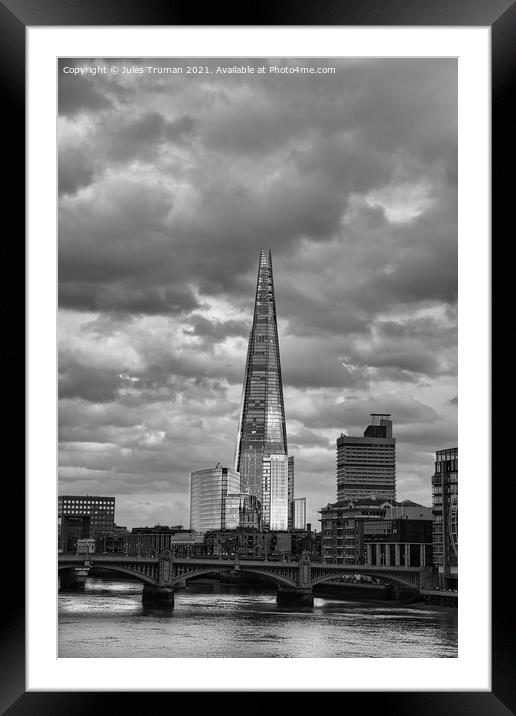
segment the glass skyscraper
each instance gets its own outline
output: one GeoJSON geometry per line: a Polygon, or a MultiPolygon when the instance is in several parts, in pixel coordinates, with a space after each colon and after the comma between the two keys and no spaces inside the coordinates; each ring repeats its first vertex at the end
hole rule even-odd
{"type": "Polygon", "coordinates": [[[271,251],[262,250],[260,253],[252,329],[250,334],[243,387],[242,402],[235,457],[235,470],[240,473],[240,492],[255,496],[261,503],[263,529],[287,530],[289,510],[288,470],[287,441],[275,300],[272,266],[271,251]]]}
{"type": "Polygon", "coordinates": [[[240,477],[237,472],[218,463],[214,468],[203,469],[191,472],[190,517],[190,529],[201,532],[216,529],[226,529],[226,503],[228,494],[238,493],[240,486],[240,477]]]}

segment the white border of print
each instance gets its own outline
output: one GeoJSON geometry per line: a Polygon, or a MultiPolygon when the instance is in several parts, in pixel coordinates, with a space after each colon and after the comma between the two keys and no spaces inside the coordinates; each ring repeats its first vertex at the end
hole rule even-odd
{"type": "Polygon", "coordinates": [[[411,691],[418,690],[487,691],[491,690],[490,601],[490,359],[490,28],[270,27],[157,27],[27,28],[28,42],[28,382],[27,583],[27,690],[354,690],[411,691]],[[221,659],[89,658],[57,658],[56,570],[55,527],[56,423],[56,176],[55,159],[56,57],[133,57],[137,56],[338,57],[458,57],[459,89],[459,435],[461,487],[461,532],[459,626],[459,651],[456,659],[254,659],[250,669],[248,659],[221,659]]]}

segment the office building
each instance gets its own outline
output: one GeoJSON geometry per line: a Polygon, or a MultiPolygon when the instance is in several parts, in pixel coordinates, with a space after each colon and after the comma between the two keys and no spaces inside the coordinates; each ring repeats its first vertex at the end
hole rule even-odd
{"type": "Polygon", "coordinates": [[[288,498],[288,460],[287,455],[281,454],[273,454],[263,457],[262,496],[262,525],[269,529],[279,531],[288,530],[288,511],[289,507],[288,498]]]}
{"type": "Polygon", "coordinates": [[[82,535],[82,539],[90,537],[95,538],[114,534],[115,528],[115,497],[84,495],[63,495],[58,497],[58,517],[65,518],[89,517],[89,534],[82,535]]]}
{"type": "Polygon", "coordinates": [[[293,530],[306,530],[306,498],[295,498],[293,502],[293,530]]]}
{"type": "Polygon", "coordinates": [[[182,525],[170,526],[158,524],[154,526],[133,527],[130,534],[123,535],[122,540],[122,548],[118,551],[125,551],[129,554],[146,554],[152,551],[153,552],[159,553],[166,549],[170,549],[171,545],[172,537],[178,534],[183,535],[189,535],[191,531],[185,529],[182,525]]]}
{"type": "Polygon", "coordinates": [[[371,424],[365,429],[363,437],[342,435],[337,440],[337,501],[363,499],[374,494],[376,498],[386,500],[395,500],[396,494],[396,459],[395,450],[396,440],[392,435],[392,422],[389,414],[371,414],[371,424]]]}
{"type": "Polygon", "coordinates": [[[432,518],[416,519],[405,518],[388,519],[386,509],[386,519],[381,520],[363,521],[360,525],[363,546],[361,563],[371,566],[400,566],[413,567],[432,566],[432,518]]]}
{"type": "Polygon", "coordinates": [[[360,500],[331,503],[321,510],[322,536],[322,558],[324,562],[332,564],[350,564],[428,566],[432,565],[432,519],[428,508],[411,501],[399,502],[382,500],[375,498],[365,498],[360,500]],[[402,512],[405,504],[405,510],[411,510],[408,514],[402,512]]]}
{"type": "Polygon", "coordinates": [[[89,515],[80,515],[74,516],[70,515],[58,516],[58,551],[65,553],[75,553],[77,548],[78,542],[83,539],[88,539],[91,535],[91,523],[89,515]]]}
{"type": "Polygon", "coordinates": [[[288,502],[289,506],[288,517],[288,529],[293,529],[294,507],[294,496],[295,476],[294,469],[295,471],[294,456],[288,456],[288,502]]]}
{"type": "Polygon", "coordinates": [[[432,479],[433,542],[433,560],[438,572],[439,585],[444,588],[457,588],[458,574],[458,448],[452,448],[436,451],[435,470],[432,479]]]}
{"type": "Polygon", "coordinates": [[[321,516],[322,548],[322,561],[331,564],[342,564],[347,565],[360,564],[363,551],[363,532],[360,528],[361,521],[384,520],[386,507],[389,503],[385,500],[370,497],[353,501],[345,500],[330,504],[320,510],[321,516]]]}
{"type": "Polygon", "coordinates": [[[209,530],[226,528],[226,499],[228,494],[240,493],[240,474],[234,470],[218,464],[213,468],[203,469],[191,472],[190,515],[190,530],[201,532],[209,530]]]}
{"type": "Polygon", "coordinates": [[[248,347],[243,386],[242,401],[235,453],[235,470],[240,473],[241,484],[239,492],[252,495],[259,500],[262,512],[261,523],[264,529],[287,529],[289,508],[287,440],[276,311],[272,266],[271,251],[260,251],[253,320],[248,347]]]}

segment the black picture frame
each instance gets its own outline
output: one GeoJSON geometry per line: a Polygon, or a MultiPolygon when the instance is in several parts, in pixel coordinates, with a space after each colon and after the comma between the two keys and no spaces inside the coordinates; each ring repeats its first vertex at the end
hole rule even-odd
{"type": "MultiPolygon", "coordinates": [[[[201,8],[192,3],[155,0],[0,0],[0,73],[7,139],[16,150],[15,160],[9,165],[9,183],[6,206],[19,208],[15,248],[20,262],[24,261],[24,241],[25,145],[25,32],[29,26],[115,25],[170,26],[199,25],[255,25],[468,26],[491,27],[492,39],[492,215],[493,261],[501,254],[504,236],[511,225],[509,214],[513,204],[513,181],[504,179],[505,169],[514,167],[514,115],[509,106],[515,83],[516,43],[516,3],[512,0],[357,0],[295,3],[291,0],[270,0],[262,5],[236,8],[218,3],[201,8]]],[[[503,547],[511,542],[507,515],[507,480],[502,483],[493,481],[492,506],[493,543],[492,642],[492,692],[346,692],[342,708],[381,708],[383,713],[410,714],[487,714],[494,716],[516,712],[516,656],[513,599],[505,580],[508,556],[503,547]]],[[[24,593],[23,532],[19,519],[14,530],[16,550],[6,550],[3,593],[7,598],[0,649],[1,710],[11,716],[26,714],[86,714],[122,711],[122,697],[128,698],[133,708],[148,708],[149,697],[165,697],[171,709],[176,694],[25,691],[25,604],[24,593]]],[[[493,330],[501,324],[503,307],[509,302],[509,282],[499,281],[493,284],[492,309],[493,330]]],[[[20,506],[24,503],[24,484],[18,471],[9,481],[8,503],[20,506]]],[[[12,345],[24,345],[22,323],[11,318],[10,333],[12,345]]],[[[501,453],[500,439],[492,429],[493,456],[501,453]]],[[[493,374],[493,396],[502,379],[493,374]]],[[[18,383],[25,384],[21,374],[18,383]]]]}

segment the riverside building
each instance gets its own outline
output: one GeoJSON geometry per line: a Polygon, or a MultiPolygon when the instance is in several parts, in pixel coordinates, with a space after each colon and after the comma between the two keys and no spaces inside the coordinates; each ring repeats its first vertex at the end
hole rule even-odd
{"type": "Polygon", "coordinates": [[[455,448],[436,451],[435,470],[432,479],[433,542],[433,560],[438,572],[439,585],[444,588],[457,588],[458,576],[458,448],[455,448]]]}
{"type": "Polygon", "coordinates": [[[363,532],[360,528],[360,523],[364,521],[380,520],[384,519],[386,507],[390,503],[372,496],[354,501],[344,500],[328,505],[320,510],[321,516],[322,548],[322,561],[329,564],[341,564],[346,565],[359,564],[363,549],[363,532]]]}
{"type": "Polygon", "coordinates": [[[432,518],[418,519],[404,518],[367,521],[362,522],[362,538],[363,546],[361,562],[369,566],[398,566],[411,567],[432,566],[432,518]]]}
{"type": "Polygon", "coordinates": [[[115,514],[115,497],[110,497],[95,495],[60,495],[58,499],[58,526],[60,523],[63,534],[63,544],[69,539],[66,534],[67,530],[74,533],[74,540],[80,532],[80,538],[95,538],[114,534],[115,528],[114,518],[115,514]]]}
{"type": "Polygon", "coordinates": [[[356,564],[398,566],[430,566],[432,562],[432,520],[429,508],[407,500],[403,502],[387,501],[372,496],[367,498],[330,504],[321,509],[322,537],[322,561],[329,564],[356,564]]]}

